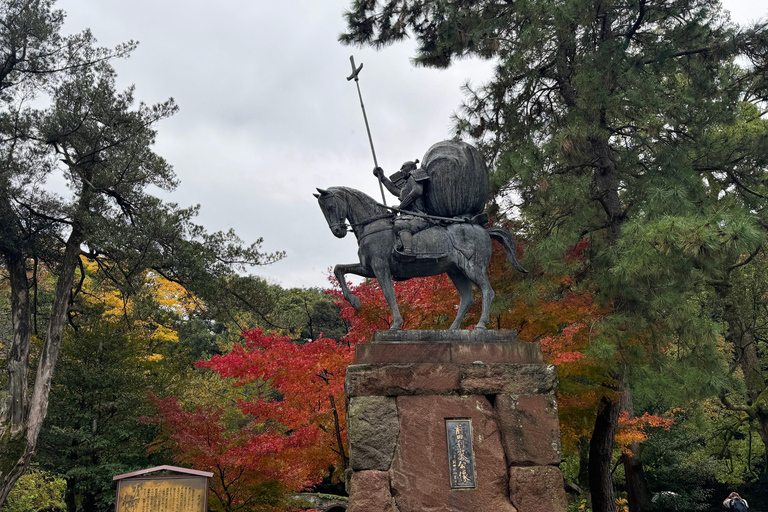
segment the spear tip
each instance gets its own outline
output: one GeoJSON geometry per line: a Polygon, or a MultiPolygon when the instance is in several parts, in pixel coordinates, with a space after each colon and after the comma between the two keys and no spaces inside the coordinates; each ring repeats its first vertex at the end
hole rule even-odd
{"type": "Polygon", "coordinates": [[[359,80],[358,76],[360,72],[363,67],[363,63],[361,63],[358,68],[355,65],[354,56],[350,55],[350,59],[352,70],[352,74],[347,77],[347,81],[351,81],[353,78],[356,82],[357,81],[359,80]]]}

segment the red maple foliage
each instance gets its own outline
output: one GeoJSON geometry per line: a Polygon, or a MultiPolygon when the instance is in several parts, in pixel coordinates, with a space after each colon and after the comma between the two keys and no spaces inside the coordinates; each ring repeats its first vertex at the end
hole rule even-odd
{"type": "Polygon", "coordinates": [[[173,451],[175,460],[181,464],[213,472],[214,476],[210,481],[210,490],[213,495],[211,505],[213,509],[231,512],[241,510],[250,510],[257,505],[264,510],[271,510],[269,501],[277,502],[284,491],[283,487],[289,483],[277,470],[282,440],[276,439],[259,445],[258,449],[248,449],[253,432],[249,429],[231,430],[226,427],[222,417],[224,409],[199,407],[193,412],[184,411],[173,396],[163,399],[149,395],[157,410],[155,418],[145,418],[145,421],[160,423],[165,435],[150,446],[150,452],[170,447],[173,451]]]}
{"type": "Polygon", "coordinates": [[[163,425],[178,461],[216,472],[218,476],[212,482],[212,490],[224,501],[241,504],[247,499],[246,488],[275,482],[285,489],[296,491],[316,485],[327,474],[329,467],[336,468],[336,478],[341,478],[347,462],[344,404],[344,372],[352,359],[354,347],[351,343],[340,343],[330,339],[319,339],[300,345],[291,342],[290,337],[266,335],[258,328],[243,333],[244,343],[235,345],[229,353],[198,362],[196,366],[209,369],[223,377],[232,378],[235,387],[255,382],[267,383],[271,392],[252,398],[239,400],[237,406],[248,421],[238,429],[228,429],[222,420],[222,409],[200,408],[193,412],[184,412],[174,397],[154,400],[159,413],[153,420],[163,425]]]}
{"type": "Polygon", "coordinates": [[[622,451],[627,453],[632,443],[640,443],[648,439],[649,435],[647,429],[655,427],[669,430],[675,422],[674,419],[646,413],[639,417],[630,417],[628,412],[622,412],[619,418],[619,428],[616,437],[616,444],[622,447],[622,451]]]}
{"type": "Polygon", "coordinates": [[[300,345],[291,342],[290,337],[265,335],[259,328],[243,332],[245,345],[235,345],[228,354],[214,356],[211,360],[198,362],[198,366],[210,369],[222,376],[234,378],[236,386],[260,380],[267,383],[282,396],[278,398],[261,397],[239,403],[240,411],[267,426],[265,432],[253,437],[249,444],[255,448],[263,442],[269,442],[279,435],[292,448],[299,448],[294,454],[285,452],[283,478],[296,490],[315,484],[323,477],[329,466],[334,466],[343,471],[346,465],[346,455],[343,448],[346,438],[344,409],[344,380],[346,368],[352,361],[354,346],[348,343],[339,343],[331,339],[319,339],[300,345]]]}
{"type": "MultiPolygon", "coordinates": [[[[444,275],[413,279],[394,283],[398,306],[403,319],[403,329],[446,329],[454,319],[459,301],[458,293],[449,278],[444,275]]],[[[350,323],[350,329],[344,339],[349,342],[357,343],[370,341],[373,331],[389,329],[392,323],[392,316],[378,282],[374,279],[368,279],[357,285],[349,284],[350,290],[360,299],[361,307],[357,312],[343,297],[334,278],[330,278],[333,288],[327,291],[336,299],[336,303],[342,308],[341,316],[350,323]]]]}

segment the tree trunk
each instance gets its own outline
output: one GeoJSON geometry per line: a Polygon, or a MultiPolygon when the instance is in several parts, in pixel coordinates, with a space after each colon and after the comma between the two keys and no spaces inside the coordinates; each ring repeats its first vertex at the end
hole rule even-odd
{"type": "Polygon", "coordinates": [[[80,245],[83,240],[79,229],[75,226],[68,240],[57,283],[46,340],[39,360],[33,393],[30,402],[28,421],[27,438],[29,443],[34,446],[41,428],[43,420],[47,414],[48,398],[53,376],[53,372],[61,344],[63,331],[67,321],[67,315],[75,272],[78,267],[81,252],[80,245]]]}
{"type": "Polygon", "coordinates": [[[334,395],[329,395],[332,410],[334,418],[334,430],[337,442],[338,449],[342,464],[342,470],[345,474],[349,461],[348,457],[345,452],[341,432],[339,417],[334,395]]]}
{"type": "Polygon", "coordinates": [[[747,331],[740,336],[735,337],[737,341],[735,345],[747,390],[748,405],[751,415],[758,421],[758,432],[766,450],[768,453],[768,397],[766,397],[766,381],[762,373],[761,363],[757,354],[755,342],[751,332],[747,331]]]}
{"type": "MultiPolygon", "coordinates": [[[[71,290],[81,251],[80,246],[82,239],[80,229],[75,225],[68,239],[56,287],[47,336],[39,360],[33,393],[29,401],[26,417],[22,411],[16,434],[4,424],[0,444],[3,449],[0,453],[0,508],[4,504],[8,494],[18,479],[28,468],[48,406],[48,397],[52,381],[54,368],[60,348],[63,330],[65,326],[71,290]]],[[[15,270],[8,272],[20,281],[19,268],[24,268],[23,293],[14,292],[13,304],[14,330],[17,330],[17,319],[27,342],[20,338],[18,350],[22,358],[26,352],[26,360],[23,368],[15,368],[15,384],[9,380],[9,385],[23,386],[23,395],[27,393],[26,382],[22,383],[20,375],[26,380],[30,339],[30,327],[29,300],[25,267],[23,262],[8,262],[16,265],[15,270]]],[[[15,347],[18,334],[15,331],[14,342],[15,347]]],[[[23,404],[23,398],[17,402],[23,404]]]]}
{"type": "MultiPolygon", "coordinates": [[[[739,364],[743,374],[747,392],[748,404],[751,414],[758,422],[758,431],[766,451],[768,451],[768,397],[766,397],[766,380],[762,373],[761,362],[757,353],[755,341],[751,331],[746,330],[739,336],[733,336],[739,364]]],[[[729,321],[729,334],[731,329],[729,321]]]]}
{"type": "MultiPolygon", "coordinates": [[[[595,169],[593,177],[597,201],[601,204],[606,215],[608,242],[612,246],[617,243],[621,235],[621,227],[625,219],[618,192],[619,186],[616,174],[616,165],[613,159],[612,150],[609,141],[599,138],[591,138],[589,142],[595,159],[595,169]]],[[[605,129],[604,122],[601,127],[605,129]]]]}
{"type": "Polygon", "coordinates": [[[26,418],[28,387],[28,374],[31,340],[29,292],[25,259],[19,254],[6,254],[4,258],[9,276],[11,288],[11,301],[13,336],[7,360],[8,384],[7,394],[0,405],[0,508],[5,501],[6,496],[28,465],[26,458],[26,418]]]}
{"type": "Polygon", "coordinates": [[[615,496],[611,476],[611,465],[615,433],[616,433],[621,406],[616,397],[603,397],[600,401],[594,429],[590,443],[589,464],[589,478],[593,512],[616,512],[615,496]]]}
{"type": "Polygon", "coordinates": [[[583,437],[578,440],[579,463],[578,484],[582,492],[582,497],[586,499],[588,504],[591,504],[591,497],[589,491],[590,486],[589,477],[589,461],[590,439],[586,437],[583,437]]]}
{"type": "MultiPolygon", "coordinates": [[[[590,442],[589,469],[590,492],[593,512],[616,512],[615,496],[612,482],[611,465],[612,456],[619,415],[622,408],[620,401],[621,389],[616,389],[617,394],[603,397],[600,402],[593,432],[590,442]]],[[[616,165],[609,139],[602,137],[590,137],[589,141],[594,160],[593,183],[595,198],[603,208],[606,218],[606,239],[609,246],[615,246],[621,238],[621,228],[625,220],[625,215],[621,205],[616,165]]],[[[612,300],[619,313],[627,307],[625,298],[620,290],[612,300]]],[[[600,128],[607,132],[604,108],[600,112],[600,128]]],[[[617,388],[621,386],[621,378],[616,383],[617,388]]]]}
{"type": "Polygon", "coordinates": [[[758,421],[758,431],[766,451],[768,451],[768,397],[766,397],[766,380],[762,372],[761,362],[757,353],[755,340],[753,335],[751,318],[743,319],[740,314],[738,306],[729,294],[741,292],[735,291],[727,281],[715,288],[723,302],[723,318],[727,326],[726,340],[733,345],[738,363],[742,371],[747,393],[747,402],[746,406],[732,408],[745,411],[758,421]]]}
{"type": "MultiPolygon", "coordinates": [[[[643,512],[648,508],[649,502],[649,494],[643,468],[639,455],[641,445],[636,442],[632,442],[626,447],[629,452],[625,451],[622,456],[625,476],[629,512],[643,512]]],[[[627,412],[630,418],[634,418],[634,414],[631,391],[625,387],[625,391],[622,396],[622,409],[627,412]]]]}
{"type": "Polygon", "coordinates": [[[758,407],[757,415],[758,425],[758,431],[765,448],[765,450],[768,454],[768,411],[761,403],[758,407]]]}
{"type": "Polygon", "coordinates": [[[11,288],[11,298],[13,337],[7,360],[8,384],[8,395],[6,399],[6,403],[0,406],[0,425],[3,436],[8,432],[12,435],[17,434],[23,427],[27,399],[28,375],[31,330],[29,296],[26,263],[20,255],[14,254],[5,257],[11,288]]]}
{"type": "Polygon", "coordinates": [[[623,463],[625,474],[629,512],[645,512],[649,504],[648,490],[643,467],[639,457],[639,453],[641,446],[638,442],[633,442],[627,447],[631,453],[623,453],[623,463]]]}
{"type": "Polygon", "coordinates": [[[67,487],[65,495],[65,501],[67,512],[77,512],[77,508],[75,498],[75,492],[70,482],[67,482],[67,487]]]}

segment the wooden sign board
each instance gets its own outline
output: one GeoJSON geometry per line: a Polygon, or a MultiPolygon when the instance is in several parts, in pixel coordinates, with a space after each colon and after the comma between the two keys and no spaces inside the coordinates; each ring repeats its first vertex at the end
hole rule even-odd
{"type": "Polygon", "coordinates": [[[163,466],[113,478],[118,482],[115,512],[207,512],[208,479],[213,474],[168,466],[163,466]],[[185,473],[177,475],[164,475],[150,476],[145,473],[160,471],[161,470],[174,471],[185,473]]]}

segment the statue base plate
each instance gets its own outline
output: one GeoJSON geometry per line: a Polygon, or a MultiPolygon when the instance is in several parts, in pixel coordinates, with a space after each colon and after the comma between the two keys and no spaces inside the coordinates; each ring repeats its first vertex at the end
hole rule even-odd
{"type": "Polygon", "coordinates": [[[469,363],[486,363],[543,364],[541,348],[539,343],[522,343],[517,341],[515,331],[480,331],[484,333],[505,333],[505,338],[498,336],[477,336],[473,339],[463,334],[474,331],[376,331],[371,343],[357,345],[354,364],[423,363],[454,363],[458,364],[469,363]],[[405,333],[430,333],[421,341],[415,341],[419,336],[405,333]],[[493,339],[489,342],[483,342],[478,340],[487,337],[493,339]]]}
{"type": "Polygon", "coordinates": [[[478,329],[456,330],[399,330],[386,330],[374,331],[371,343],[428,343],[443,342],[484,343],[518,343],[516,330],[498,330],[478,329]]]}

